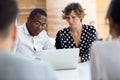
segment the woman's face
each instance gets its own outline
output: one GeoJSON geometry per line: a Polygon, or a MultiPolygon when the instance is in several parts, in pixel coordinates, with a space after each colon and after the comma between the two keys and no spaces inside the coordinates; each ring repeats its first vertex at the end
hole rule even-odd
{"type": "Polygon", "coordinates": [[[34,16],[33,18],[29,18],[27,23],[28,25],[27,26],[29,30],[29,33],[33,36],[37,36],[44,28],[45,27],[47,26],[46,21],[47,21],[47,17],[44,16],[39,14],[39,13],[35,15],[34,16]]]}
{"type": "Polygon", "coordinates": [[[80,19],[74,11],[70,11],[72,12],[66,17],[66,19],[71,28],[74,28],[80,25],[81,24],[80,19]]]}

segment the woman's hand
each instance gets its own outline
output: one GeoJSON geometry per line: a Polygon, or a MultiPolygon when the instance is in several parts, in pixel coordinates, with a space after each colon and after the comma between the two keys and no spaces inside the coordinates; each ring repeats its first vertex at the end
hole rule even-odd
{"type": "Polygon", "coordinates": [[[81,57],[79,55],[78,59],[78,63],[81,63],[81,57]]]}

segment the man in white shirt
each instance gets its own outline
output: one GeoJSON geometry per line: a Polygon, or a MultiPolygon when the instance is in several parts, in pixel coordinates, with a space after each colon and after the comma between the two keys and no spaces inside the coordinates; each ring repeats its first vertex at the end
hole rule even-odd
{"type": "Polygon", "coordinates": [[[24,58],[20,58],[20,57],[10,53],[12,49],[14,43],[16,39],[16,32],[15,21],[18,10],[18,6],[17,5],[16,0],[3,0],[1,1],[0,2],[0,80],[56,80],[56,78],[54,74],[54,72],[47,64],[42,61],[38,62],[37,60],[31,60],[24,58]]]}
{"type": "Polygon", "coordinates": [[[54,45],[52,45],[50,41],[46,31],[45,30],[46,26],[47,28],[47,14],[43,9],[37,8],[33,10],[30,14],[27,20],[27,22],[20,26],[18,26],[18,38],[14,47],[14,50],[13,50],[15,54],[21,56],[31,59],[40,59],[41,54],[41,50],[51,49],[55,49],[54,45]]]}

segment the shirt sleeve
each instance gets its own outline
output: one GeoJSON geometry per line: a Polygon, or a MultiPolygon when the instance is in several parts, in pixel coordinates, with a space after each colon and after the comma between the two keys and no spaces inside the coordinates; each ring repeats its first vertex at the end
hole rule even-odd
{"type": "Polygon", "coordinates": [[[80,55],[82,57],[81,60],[82,62],[89,61],[90,60],[90,56],[89,52],[91,48],[93,42],[96,41],[97,38],[95,37],[97,37],[96,32],[96,30],[94,26],[89,26],[89,34],[90,32],[89,36],[89,38],[90,36],[89,41],[86,48],[85,49],[84,54],[80,55]]]}
{"type": "Polygon", "coordinates": [[[15,54],[19,44],[20,44],[20,39],[19,35],[20,37],[20,32],[19,28],[23,26],[17,26],[17,37],[15,42],[12,48],[12,53],[15,54]]]}
{"type": "Polygon", "coordinates": [[[46,33],[46,41],[44,45],[44,49],[43,47],[44,50],[49,49],[55,49],[54,45],[52,44],[50,40],[48,35],[46,33]]]}
{"type": "Polygon", "coordinates": [[[19,41],[18,36],[17,38],[12,49],[12,53],[15,54],[19,43],[19,41]]]}
{"type": "MultiPolygon", "coordinates": [[[[94,43],[92,42],[96,41],[98,36],[97,37],[97,33],[95,28],[94,26],[91,30],[90,41],[90,43],[94,43]]],[[[93,44],[91,44],[91,45],[92,45],[93,44]]]]}
{"type": "Polygon", "coordinates": [[[56,36],[55,43],[56,50],[57,49],[61,49],[62,48],[61,44],[61,40],[60,33],[59,31],[56,36]]]}

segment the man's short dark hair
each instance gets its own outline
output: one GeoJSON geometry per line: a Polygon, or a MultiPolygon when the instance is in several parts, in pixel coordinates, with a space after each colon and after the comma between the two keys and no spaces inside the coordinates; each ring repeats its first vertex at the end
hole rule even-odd
{"type": "Polygon", "coordinates": [[[43,9],[39,8],[34,8],[36,9],[32,10],[29,16],[29,18],[33,18],[35,14],[39,13],[40,14],[46,17],[47,17],[47,14],[43,9]]]}
{"type": "Polygon", "coordinates": [[[11,23],[15,22],[18,10],[18,8],[16,0],[3,0],[1,1],[0,2],[0,30],[1,34],[5,34],[3,32],[7,31],[5,30],[8,29],[11,23]]]}

